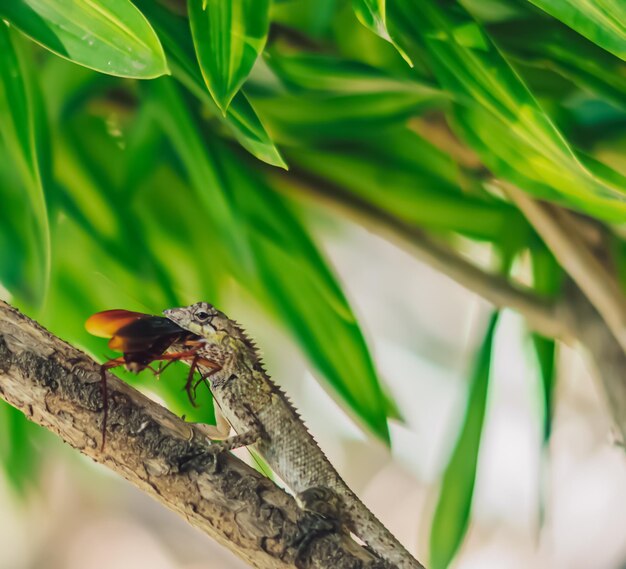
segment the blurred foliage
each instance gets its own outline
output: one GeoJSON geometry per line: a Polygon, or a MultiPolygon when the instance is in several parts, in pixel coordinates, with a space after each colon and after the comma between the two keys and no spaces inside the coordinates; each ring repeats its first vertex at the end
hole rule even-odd
{"type": "Polygon", "coordinates": [[[498,320],[498,312],[491,317],[468,387],[467,406],[459,436],[442,479],[440,497],[433,518],[430,540],[430,568],[435,569],[445,569],[453,558],[458,549],[467,530],[479,451],[487,401],[495,332],[498,320]]]}
{"type": "MultiPolygon", "coordinates": [[[[58,334],[104,359],[108,351],[103,341],[86,334],[82,323],[92,312],[113,307],[152,312],[202,299],[218,304],[236,281],[296,339],[320,377],[367,429],[388,443],[387,418],[399,416],[379,377],[358,322],[338,280],[306,226],[306,209],[297,198],[303,185],[322,188],[325,201],[338,197],[459,246],[468,240],[494,246],[507,267],[529,252],[534,272],[532,287],[538,295],[556,299],[566,276],[517,209],[493,191],[493,176],[596,220],[611,239],[611,255],[623,275],[626,249],[617,225],[626,221],[626,39],[624,3],[610,0],[592,5],[584,0],[236,0],[14,0],[0,5],[0,174],[0,281],[14,303],[58,334]]],[[[494,327],[492,322],[470,386],[466,420],[444,477],[431,540],[431,557],[435,567],[445,567],[460,545],[469,516],[494,327]]],[[[22,460],[37,436],[11,409],[1,406],[2,461],[17,484],[36,471],[36,460],[22,460]]],[[[555,365],[555,339],[533,336],[543,384],[545,442],[549,439],[555,365]]],[[[213,420],[208,392],[199,410],[191,410],[172,374],[152,388],[176,411],[198,420],[213,420]]]]}

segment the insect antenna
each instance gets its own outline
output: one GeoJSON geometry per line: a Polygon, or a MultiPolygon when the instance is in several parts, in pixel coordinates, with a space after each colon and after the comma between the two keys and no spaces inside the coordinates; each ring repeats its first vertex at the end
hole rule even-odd
{"type": "Polygon", "coordinates": [[[106,440],[106,430],[108,418],[109,403],[108,394],[108,384],[106,374],[110,369],[124,365],[125,362],[123,357],[118,357],[116,358],[110,358],[100,366],[101,380],[100,384],[101,388],[101,393],[103,400],[103,411],[102,434],[101,452],[104,451],[106,440]]]}
{"type": "Polygon", "coordinates": [[[101,392],[103,400],[103,412],[102,427],[101,429],[102,433],[101,452],[103,452],[105,447],[106,441],[106,431],[108,416],[108,391],[106,373],[107,370],[104,364],[100,367],[101,375],[101,392]]]}

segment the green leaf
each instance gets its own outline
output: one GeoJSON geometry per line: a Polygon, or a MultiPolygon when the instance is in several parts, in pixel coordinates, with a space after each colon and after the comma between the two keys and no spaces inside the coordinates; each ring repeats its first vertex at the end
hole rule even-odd
{"type": "MultiPolygon", "coordinates": [[[[2,190],[2,206],[0,210],[0,282],[12,295],[21,299],[23,303],[33,302],[38,295],[32,288],[38,275],[31,272],[32,251],[29,251],[31,244],[29,239],[30,235],[25,229],[30,220],[28,216],[18,214],[29,211],[29,207],[22,188],[13,171],[8,168],[6,163],[0,162],[0,186],[2,190]]],[[[4,148],[0,143],[0,156],[6,156],[4,148]]]]}
{"type": "Polygon", "coordinates": [[[510,129],[491,115],[479,109],[455,109],[452,122],[479,155],[487,167],[526,191],[542,198],[579,210],[608,221],[623,221],[626,217],[626,202],[581,190],[584,182],[565,184],[566,178],[575,178],[575,171],[562,169],[560,164],[546,160],[541,164],[535,161],[535,150],[524,147],[510,135],[510,129]],[[557,184],[566,191],[567,195],[559,191],[553,186],[557,184]],[[541,179],[548,173],[547,179],[541,179]]]}
{"type": "Polygon", "coordinates": [[[544,444],[548,443],[551,433],[553,409],[553,399],[556,370],[556,355],[557,345],[554,339],[544,337],[533,333],[532,340],[539,364],[539,369],[542,385],[542,395],[544,411],[544,417],[543,436],[544,444]]]}
{"type": "Polygon", "coordinates": [[[38,302],[43,302],[49,283],[51,250],[48,211],[44,189],[44,178],[47,174],[46,160],[44,153],[50,146],[44,124],[43,112],[37,90],[38,86],[33,81],[23,56],[18,53],[10,31],[4,23],[0,22],[0,117],[0,132],[22,178],[23,185],[27,192],[33,216],[36,222],[37,247],[35,255],[38,262],[39,270],[37,292],[38,302]],[[44,155],[44,164],[43,171],[40,158],[44,155]]]}
{"type": "Polygon", "coordinates": [[[233,258],[245,263],[249,256],[249,248],[240,230],[241,222],[240,215],[234,205],[232,191],[225,182],[219,163],[211,153],[209,146],[204,142],[196,119],[189,111],[176,85],[172,80],[162,79],[153,83],[155,111],[154,116],[160,123],[184,164],[198,201],[203,204],[206,220],[216,232],[220,240],[233,258]]]}
{"type": "Polygon", "coordinates": [[[626,291],[626,241],[616,235],[611,235],[611,248],[615,265],[615,272],[619,283],[626,291]]]}
{"type": "Polygon", "coordinates": [[[396,77],[380,69],[361,62],[324,54],[300,53],[295,55],[290,53],[286,54],[274,49],[268,53],[267,63],[286,85],[293,91],[311,91],[328,97],[331,93],[340,94],[359,94],[389,92],[438,92],[436,85],[412,78],[396,77]]]}
{"type": "Polygon", "coordinates": [[[149,105],[143,105],[137,112],[134,118],[132,128],[130,128],[127,137],[128,141],[125,154],[126,155],[125,166],[123,174],[122,191],[125,197],[133,196],[141,184],[142,180],[146,179],[155,169],[161,158],[165,138],[162,131],[156,123],[149,105]]]}
{"type": "Polygon", "coordinates": [[[169,73],[162,47],[157,36],[149,23],[130,0],[11,0],[0,5],[0,14],[28,36],[49,50],[76,63],[107,74],[143,79],[148,79],[169,73]]]}
{"type": "Polygon", "coordinates": [[[225,169],[226,179],[235,192],[254,259],[252,274],[240,273],[238,277],[244,286],[250,287],[253,282],[258,282],[258,294],[276,313],[297,339],[309,358],[343,400],[371,431],[388,444],[389,438],[387,412],[397,414],[383,395],[374,366],[356,319],[335,277],[297,218],[290,210],[279,195],[271,190],[265,182],[246,168],[242,168],[239,160],[223,150],[216,155],[225,169]]]}
{"type": "Polygon", "coordinates": [[[282,142],[302,146],[302,137],[315,139],[336,140],[373,134],[380,135],[381,129],[390,126],[403,125],[412,117],[432,108],[437,108],[447,105],[450,99],[447,94],[429,82],[415,79],[397,78],[365,64],[323,55],[287,56],[273,51],[266,61],[292,93],[286,94],[277,88],[271,93],[264,93],[254,99],[255,106],[262,112],[276,139],[282,142]]]}
{"type": "MultiPolygon", "coordinates": [[[[544,444],[548,442],[551,433],[553,406],[554,385],[556,376],[556,365],[557,345],[554,339],[545,337],[534,333],[531,335],[534,348],[538,359],[540,375],[542,384],[542,397],[544,409],[544,426],[543,430],[544,444]]],[[[541,243],[531,251],[533,279],[533,286],[536,291],[547,298],[553,300],[557,297],[561,289],[565,275],[563,270],[549,250],[541,243]]]]}
{"type": "Polygon", "coordinates": [[[330,145],[320,148],[293,148],[287,155],[296,173],[304,169],[319,187],[326,187],[329,180],[333,185],[330,189],[336,196],[345,195],[345,201],[360,203],[366,208],[373,208],[393,216],[402,222],[429,230],[458,232],[476,238],[499,242],[523,221],[519,211],[502,201],[485,194],[463,190],[461,171],[451,158],[412,132],[405,129],[389,131],[384,138],[376,136],[354,140],[342,145],[330,145]]]}
{"type": "Polygon", "coordinates": [[[626,3],[620,0],[527,0],[564,23],[599,46],[626,61],[626,3]]]}
{"type": "Polygon", "coordinates": [[[220,109],[225,112],[235,95],[240,89],[265,45],[269,26],[269,16],[270,0],[188,0],[188,9],[190,24],[196,52],[204,80],[213,98],[220,109]]]}
{"type": "Polygon", "coordinates": [[[282,143],[290,143],[295,145],[303,139],[320,140],[340,140],[351,139],[383,132],[387,129],[405,124],[410,118],[418,115],[426,110],[441,107],[446,101],[445,96],[433,89],[425,88],[421,90],[393,92],[351,94],[319,97],[313,96],[285,96],[255,99],[254,104],[263,114],[276,139],[282,143]]]}
{"type": "Polygon", "coordinates": [[[224,280],[230,279],[230,274],[226,269],[228,262],[224,245],[216,231],[207,230],[206,224],[197,223],[181,224],[180,219],[197,219],[199,209],[198,200],[192,187],[182,179],[180,173],[161,161],[161,166],[155,169],[150,176],[143,181],[137,196],[137,206],[135,213],[148,244],[175,283],[175,289],[181,299],[176,304],[168,303],[170,307],[184,305],[184,299],[206,299],[219,304],[219,289],[224,280]],[[179,199],[171,200],[171,194],[177,195],[179,199]],[[224,267],[224,270],[216,271],[215,266],[224,267]]]}
{"type": "Polygon", "coordinates": [[[273,24],[286,26],[316,38],[322,38],[328,35],[330,29],[333,24],[340,0],[274,0],[272,8],[271,20],[273,24]]]}
{"type": "Polygon", "coordinates": [[[582,88],[608,100],[622,109],[626,108],[626,65],[623,61],[600,48],[570,29],[556,22],[536,18],[494,26],[490,26],[489,30],[494,36],[498,44],[515,60],[521,60],[525,65],[556,72],[582,88]],[[527,41],[529,36],[533,38],[532,42],[527,41]]]}
{"type": "Polygon", "coordinates": [[[24,496],[29,488],[36,482],[36,477],[39,471],[40,451],[34,443],[43,431],[27,420],[23,413],[0,399],[0,465],[3,469],[6,477],[13,488],[19,495],[24,496]]]}
{"type": "Polygon", "coordinates": [[[285,163],[254,109],[242,91],[237,92],[228,108],[225,116],[221,113],[207,89],[195,57],[193,43],[186,19],[176,15],[151,0],[135,0],[135,2],[149,18],[165,47],[174,76],[179,81],[227,126],[239,143],[257,158],[271,165],[287,168],[285,163]]]}
{"type": "Polygon", "coordinates": [[[407,63],[411,66],[413,66],[411,59],[402,48],[398,45],[389,32],[386,19],[386,0],[353,0],[353,8],[358,18],[361,23],[380,37],[392,44],[407,63]]]}
{"type": "Polygon", "coordinates": [[[486,164],[498,174],[548,199],[559,197],[561,202],[590,213],[613,219],[626,220],[626,182],[617,180],[614,175],[601,172],[585,158],[575,152],[479,24],[458,4],[445,10],[434,0],[424,0],[416,11],[416,0],[400,0],[395,4],[394,21],[402,31],[408,43],[419,37],[429,54],[433,69],[443,87],[451,91],[457,102],[454,113],[463,136],[469,140],[486,164]]]}
{"type": "MultiPolygon", "coordinates": [[[[544,449],[548,450],[552,428],[555,386],[557,371],[558,343],[553,339],[531,332],[530,337],[537,359],[541,391],[540,395],[543,406],[543,425],[542,432],[544,449]]],[[[542,242],[538,242],[531,250],[531,255],[533,286],[536,292],[550,300],[556,302],[565,278],[565,273],[549,249],[542,242]]],[[[544,523],[547,498],[549,494],[549,483],[545,467],[540,469],[539,521],[542,528],[544,523]]],[[[544,462],[549,459],[545,453],[543,457],[544,462]]]]}
{"type": "Polygon", "coordinates": [[[430,568],[435,569],[446,569],[458,550],[464,538],[468,526],[478,458],[487,398],[495,330],[499,313],[495,313],[492,317],[476,361],[469,388],[467,408],[460,434],[444,474],[439,497],[431,527],[430,544],[430,568]]]}

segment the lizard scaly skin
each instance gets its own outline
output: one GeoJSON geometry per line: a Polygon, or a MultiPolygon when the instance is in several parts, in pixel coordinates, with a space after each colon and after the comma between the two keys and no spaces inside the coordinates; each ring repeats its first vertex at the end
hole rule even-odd
{"type": "Polygon", "coordinates": [[[328,489],[340,502],[339,511],[348,528],[387,561],[400,569],[424,569],[422,565],[404,549],[398,541],[367,508],[349,488],[323,453],[286,396],[266,373],[257,350],[238,324],[208,303],[200,302],[192,306],[165,310],[164,315],[186,330],[201,337],[205,344],[198,353],[220,366],[219,370],[206,370],[215,401],[237,435],[221,443],[223,450],[249,445],[253,447],[295,494],[302,495],[314,489],[328,489]]]}

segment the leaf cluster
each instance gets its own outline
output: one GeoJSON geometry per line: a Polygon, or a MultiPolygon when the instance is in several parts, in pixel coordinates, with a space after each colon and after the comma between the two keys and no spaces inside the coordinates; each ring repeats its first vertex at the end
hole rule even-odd
{"type": "MultiPolygon", "coordinates": [[[[110,306],[152,312],[202,299],[219,305],[235,282],[288,331],[338,398],[374,435],[389,442],[388,418],[398,418],[397,408],[386,393],[350,302],[307,226],[305,187],[323,202],[373,212],[393,224],[416,228],[459,250],[468,242],[492,246],[506,279],[515,260],[529,257],[534,274],[529,289],[540,298],[556,299],[567,276],[523,214],[490,184],[495,179],[506,180],[532,195],[570,209],[600,229],[619,275],[626,266],[626,252],[620,227],[626,219],[626,5],[618,0],[458,0],[187,0],[13,0],[0,5],[0,283],[17,303],[57,333],[99,355],[106,349],[100,340],[87,336],[82,326],[87,315],[110,306]]],[[[461,542],[468,520],[486,398],[495,315],[476,363],[463,429],[445,474],[431,541],[432,567],[446,567],[461,542]]],[[[16,481],[35,467],[13,450],[34,437],[3,407],[3,460],[16,481]]],[[[532,335],[543,384],[545,438],[549,439],[556,340],[532,335]]],[[[211,420],[206,393],[200,416],[187,408],[180,387],[164,378],[157,389],[171,407],[198,420],[211,420]]]]}

